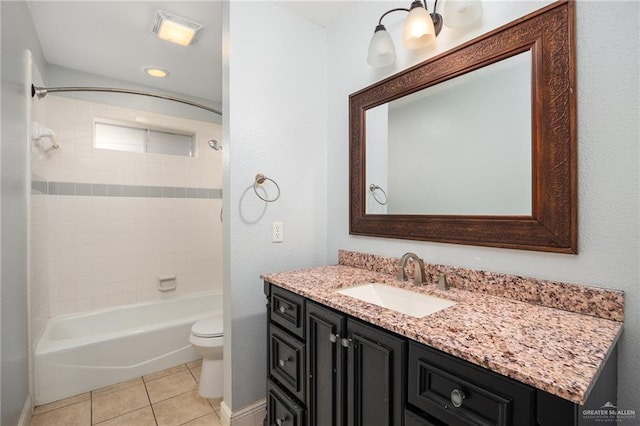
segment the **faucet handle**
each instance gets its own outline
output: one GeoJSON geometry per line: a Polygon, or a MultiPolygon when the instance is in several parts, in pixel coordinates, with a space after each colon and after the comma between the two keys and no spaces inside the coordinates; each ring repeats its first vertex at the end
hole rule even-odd
{"type": "Polygon", "coordinates": [[[440,274],[437,285],[439,290],[445,290],[445,291],[449,289],[449,285],[447,282],[446,273],[441,273],[443,274],[440,274]]]}

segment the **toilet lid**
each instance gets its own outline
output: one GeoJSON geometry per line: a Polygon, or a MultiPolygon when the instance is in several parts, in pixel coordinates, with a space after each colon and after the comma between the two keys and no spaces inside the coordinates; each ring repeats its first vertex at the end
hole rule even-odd
{"type": "Polygon", "coordinates": [[[219,337],[223,336],[223,331],[222,316],[214,316],[197,321],[192,327],[191,331],[194,336],[201,337],[219,337]]]}

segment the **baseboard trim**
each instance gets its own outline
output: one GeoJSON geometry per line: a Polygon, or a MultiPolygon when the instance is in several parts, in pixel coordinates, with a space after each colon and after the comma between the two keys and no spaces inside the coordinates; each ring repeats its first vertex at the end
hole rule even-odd
{"type": "Polygon", "coordinates": [[[23,407],[17,426],[28,426],[30,423],[32,411],[32,399],[30,394],[28,394],[23,407]]]}
{"type": "Polygon", "coordinates": [[[221,406],[221,422],[222,426],[262,426],[266,411],[266,400],[262,399],[244,407],[234,412],[233,413],[223,400],[221,406]]]}

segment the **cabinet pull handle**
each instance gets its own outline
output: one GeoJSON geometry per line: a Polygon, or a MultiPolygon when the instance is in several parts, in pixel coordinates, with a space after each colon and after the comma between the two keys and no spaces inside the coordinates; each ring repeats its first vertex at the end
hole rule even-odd
{"type": "Polygon", "coordinates": [[[458,389],[454,389],[451,393],[450,398],[452,405],[457,408],[461,407],[465,398],[465,395],[463,391],[458,389]]]}
{"type": "Polygon", "coordinates": [[[291,361],[291,358],[289,357],[286,359],[281,359],[278,361],[278,365],[281,367],[285,367],[286,364],[291,361]]]}
{"type": "Polygon", "coordinates": [[[290,306],[282,304],[279,308],[280,313],[284,314],[286,311],[290,309],[290,306]]]}
{"type": "Polygon", "coordinates": [[[339,334],[337,334],[329,333],[329,341],[332,343],[336,343],[339,338],[340,338],[339,334]]]}
{"type": "Polygon", "coordinates": [[[352,340],[351,338],[342,338],[341,341],[341,345],[346,348],[350,347],[352,340]]]}
{"type": "Polygon", "coordinates": [[[288,416],[285,415],[284,417],[278,419],[277,418],[275,422],[277,426],[282,426],[287,420],[288,422],[288,416]]]}

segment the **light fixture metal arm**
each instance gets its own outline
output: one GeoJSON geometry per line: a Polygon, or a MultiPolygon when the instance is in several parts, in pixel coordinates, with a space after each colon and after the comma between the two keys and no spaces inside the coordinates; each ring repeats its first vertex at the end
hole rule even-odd
{"type": "Polygon", "coordinates": [[[380,17],[378,25],[382,25],[382,19],[389,14],[393,12],[400,11],[409,12],[410,10],[406,8],[395,8],[390,10],[389,10],[386,12],[380,17]]]}
{"type": "MultiPolygon", "coordinates": [[[[437,37],[440,33],[442,29],[443,25],[443,20],[442,15],[438,14],[437,11],[437,6],[438,0],[435,0],[434,5],[433,11],[434,12],[430,13],[434,25],[436,36],[437,37]]],[[[425,8],[426,6],[426,0],[425,2],[425,8]]]]}

